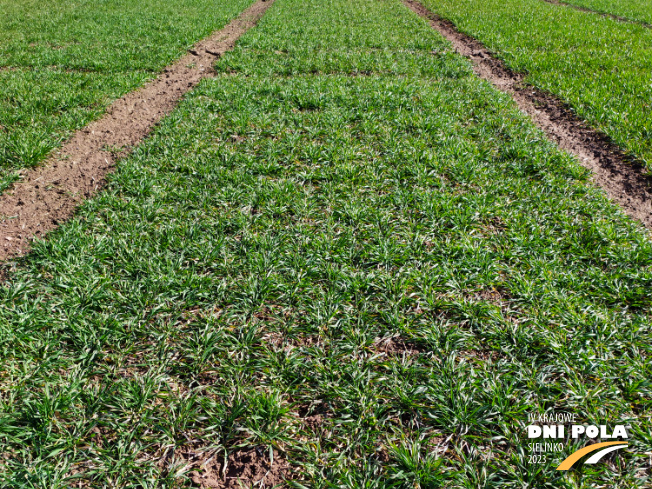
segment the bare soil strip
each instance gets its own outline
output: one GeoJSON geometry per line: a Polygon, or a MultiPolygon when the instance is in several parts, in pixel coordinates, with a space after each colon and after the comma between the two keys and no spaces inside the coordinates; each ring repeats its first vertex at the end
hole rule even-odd
{"type": "Polygon", "coordinates": [[[157,78],[139,90],[126,95],[112,104],[103,117],[79,131],[44,165],[24,172],[22,179],[0,197],[0,260],[25,253],[33,239],[43,236],[71,216],[78,205],[103,187],[106,175],[115,167],[117,159],[125,155],[144,138],[161,119],[172,111],[184,94],[197,85],[202,79],[214,75],[212,65],[219,56],[233,48],[238,38],[255,25],[274,0],[259,0],[229,24],[197,44],[185,56],[169,67],[157,78]]]}
{"type": "Polygon", "coordinates": [[[605,190],[611,199],[619,203],[628,215],[639,220],[648,228],[652,229],[652,178],[646,173],[642,164],[627,156],[604,135],[590,128],[576,116],[558,99],[535,88],[523,85],[523,75],[512,72],[485,47],[478,41],[458,31],[452,23],[437,16],[415,0],[403,0],[406,6],[430,21],[430,25],[450,41],[456,51],[470,60],[477,75],[493,84],[498,89],[511,95],[521,110],[529,115],[536,124],[562,149],[576,156],[581,164],[593,172],[593,181],[605,190]]]}
{"type": "Polygon", "coordinates": [[[566,7],[574,9],[580,11],[598,15],[603,17],[610,18],[617,21],[627,23],[640,25],[646,28],[652,28],[652,24],[642,21],[630,19],[613,14],[599,11],[586,7],[571,4],[563,1],[557,0],[541,0],[554,5],[566,7]]]}

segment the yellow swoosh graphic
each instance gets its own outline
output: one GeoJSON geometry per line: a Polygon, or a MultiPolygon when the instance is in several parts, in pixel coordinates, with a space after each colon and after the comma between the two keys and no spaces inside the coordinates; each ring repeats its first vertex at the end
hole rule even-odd
{"type": "Polygon", "coordinates": [[[568,470],[580,459],[584,456],[590,453],[601,449],[605,447],[616,445],[623,445],[623,447],[628,445],[628,442],[606,442],[594,444],[585,447],[575,452],[568,457],[558,466],[556,470],[561,470],[563,471],[568,470]]]}

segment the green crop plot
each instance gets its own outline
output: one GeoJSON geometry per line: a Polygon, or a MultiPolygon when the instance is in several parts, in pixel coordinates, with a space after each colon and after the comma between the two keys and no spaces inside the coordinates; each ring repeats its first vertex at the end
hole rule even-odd
{"type": "Polygon", "coordinates": [[[649,0],[564,0],[565,3],[591,9],[599,13],[613,14],[635,22],[642,22],[652,24],[652,7],[649,0]]]}
{"type": "Polygon", "coordinates": [[[506,97],[475,77],[470,68],[427,24],[396,0],[278,0],[258,26],[218,63],[219,77],[203,82],[134,154],[120,164],[106,191],[83,205],[74,219],[61,227],[12,270],[0,293],[0,481],[4,487],[191,487],[188,451],[220,458],[249,447],[275,448],[292,467],[291,476],[306,487],[506,487],[569,488],[596,486],[642,487],[647,458],[635,455],[652,449],[650,417],[652,245],[645,233],[588,183],[587,172],[543,137],[506,97]],[[523,437],[527,414],[548,409],[569,411],[588,421],[606,418],[632,425],[631,454],[567,475],[553,471],[558,460],[529,466],[523,437]]]}
{"type": "Polygon", "coordinates": [[[652,30],[640,25],[623,23],[594,14],[554,5],[538,0],[424,0],[424,4],[438,14],[454,22],[459,29],[481,41],[516,71],[526,73],[525,82],[551,93],[569,104],[574,111],[593,126],[611,137],[614,142],[650,166],[652,161],[652,30]]]}
{"type": "Polygon", "coordinates": [[[251,0],[223,0],[219,2],[204,0],[161,1],[145,0],[61,1],[57,0],[17,2],[13,0],[0,0],[0,192],[17,177],[15,171],[36,164],[73,131],[82,127],[102,113],[111,101],[139,86],[180,55],[195,42],[224,25],[250,4],[251,0]]]}

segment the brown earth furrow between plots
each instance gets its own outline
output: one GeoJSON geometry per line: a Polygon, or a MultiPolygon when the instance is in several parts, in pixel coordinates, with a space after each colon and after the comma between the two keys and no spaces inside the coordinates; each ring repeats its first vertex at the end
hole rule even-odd
{"type": "Polygon", "coordinates": [[[406,6],[430,21],[430,25],[452,43],[454,49],[472,62],[476,74],[494,85],[498,89],[511,95],[521,110],[530,116],[536,125],[562,149],[577,157],[581,164],[593,172],[593,181],[605,190],[609,197],[620,204],[628,215],[640,221],[648,228],[652,228],[652,178],[647,174],[642,164],[627,156],[604,135],[589,127],[575,115],[558,99],[535,88],[523,85],[523,75],[517,74],[508,69],[502,61],[494,57],[491,52],[478,41],[471,37],[458,31],[452,23],[437,16],[415,0],[403,0],[406,6]]]}
{"type": "Polygon", "coordinates": [[[553,5],[571,8],[579,11],[593,14],[612,19],[621,22],[640,25],[646,28],[652,28],[652,24],[642,21],[630,19],[613,14],[605,12],[598,11],[587,7],[584,7],[557,0],[541,0],[553,5]]]}
{"type": "Polygon", "coordinates": [[[183,95],[198,84],[202,79],[213,75],[212,63],[222,54],[232,48],[239,37],[256,24],[274,0],[259,0],[222,29],[196,44],[184,57],[165,69],[161,75],[141,89],[126,95],[112,104],[103,117],[79,131],[44,165],[24,172],[22,179],[0,197],[0,260],[23,254],[28,250],[30,241],[37,237],[41,237],[71,216],[78,205],[98,191],[104,184],[106,175],[114,168],[117,159],[125,155],[145,137],[162,118],[173,110],[183,95]]]}

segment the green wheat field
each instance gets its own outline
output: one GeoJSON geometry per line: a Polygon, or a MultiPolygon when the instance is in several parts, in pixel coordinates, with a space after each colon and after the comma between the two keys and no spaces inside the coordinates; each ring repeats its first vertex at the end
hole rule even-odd
{"type": "MultiPolygon", "coordinates": [[[[652,440],[652,247],[649,232],[607,198],[576,159],[558,149],[506,96],[481,79],[441,35],[399,0],[278,0],[215,66],[217,76],[203,81],[116,169],[104,190],[82,204],[72,219],[33,245],[31,253],[1,265],[6,277],[0,285],[0,488],[166,488],[197,487],[392,488],[650,488],[652,440]],[[532,462],[526,428],[530,416],[567,411],[586,424],[628,425],[629,447],[596,465],[579,465],[567,472],[555,471],[561,461],[585,443],[565,443],[562,451],[532,462]],[[251,452],[283,469],[278,482],[225,479],[230,459],[251,452]],[[209,460],[221,462],[223,481],[201,482],[209,460]]],[[[25,169],[40,164],[73,133],[102,115],[112,101],[152,79],[193,44],[239,15],[253,0],[0,0],[0,189],[5,192],[25,169]]],[[[530,84],[563,100],[575,113],[644,164],[652,165],[652,40],[650,5],[642,0],[572,0],[595,13],[537,0],[423,0],[423,5],[485,44],[530,84]],[[603,17],[601,11],[628,18],[630,23],[603,17]]]]}

